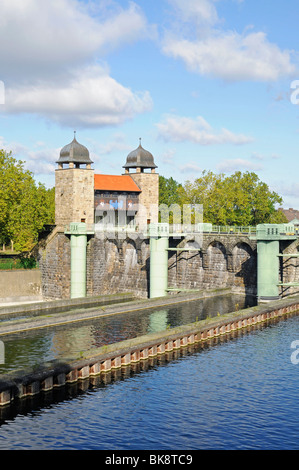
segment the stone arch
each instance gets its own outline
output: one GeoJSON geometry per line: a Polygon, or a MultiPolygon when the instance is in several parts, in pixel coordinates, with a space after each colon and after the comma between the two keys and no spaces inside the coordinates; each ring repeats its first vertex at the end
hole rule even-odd
{"type": "Polygon", "coordinates": [[[119,249],[118,244],[116,240],[108,240],[108,238],[105,242],[105,250],[106,262],[110,264],[110,266],[113,262],[113,264],[117,261],[119,261],[119,249]]]}
{"type": "Polygon", "coordinates": [[[232,250],[234,271],[237,272],[241,270],[243,265],[247,260],[251,258],[252,254],[252,248],[245,242],[238,242],[233,248],[232,250]]]}
{"type": "Polygon", "coordinates": [[[234,283],[236,288],[243,290],[248,293],[250,289],[253,293],[256,285],[257,275],[257,265],[256,252],[252,248],[248,242],[241,241],[236,244],[232,250],[233,262],[232,260],[233,268],[232,270],[235,275],[234,283]]]}
{"type": "Polygon", "coordinates": [[[147,240],[142,240],[141,244],[140,245],[140,261],[142,265],[144,265],[148,262],[150,254],[149,249],[149,241],[147,240]]]}
{"type": "Polygon", "coordinates": [[[203,256],[202,248],[201,244],[195,239],[193,238],[187,240],[183,247],[184,248],[186,249],[186,252],[182,252],[187,261],[193,265],[194,265],[194,268],[201,268],[203,264],[202,262],[203,256]],[[188,249],[195,250],[193,251],[188,251],[188,249]]]}
{"type": "Polygon", "coordinates": [[[201,250],[202,247],[200,243],[194,238],[189,238],[191,239],[186,239],[186,241],[184,245],[183,244],[183,248],[192,248],[196,249],[201,250]]]}
{"type": "Polygon", "coordinates": [[[138,263],[138,256],[136,244],[134,240],[129,239],[124,242],[123,249],[123,257],[125,268],[125,270],[129,270],[130,268],[135,267],[138,263]]]}
{"type": "Polygon", "coordinates": [[[217,269],[219,271],[226,271],[227,269],[227,252],[226,248],[220,241],[216,240],[215,240],[211,242],[207,248],[207,252],[208,264],[209,268],[217,269]]]}
{"type": "Polygon", "coordinates": [[[175,239],[171,240],[170,239],[168,257],[168,280],[171,287],[186,289],[197,289],[201,287],[203,278],[202,261],[202,244],[193,236],[188,236],[177,243],[175,239]]]}
{"type": "MultiPolygon", "coordinates": [[[[290,257],[286,256],[280,258],[280,279],[285,283],[295,283],[295,284],[299,283],[299,258],[297,255],[299,255],[299,239],[297,239],[286,248],[283,252],[284,255],[290,255],[290,257]],[[292,255],[296,255],[294,258],[292,255]]],[[[297,294],[299,290],[299,286],[283,286],[281,291],[282,295],[287,295],[296,293],[297,294]]]]}

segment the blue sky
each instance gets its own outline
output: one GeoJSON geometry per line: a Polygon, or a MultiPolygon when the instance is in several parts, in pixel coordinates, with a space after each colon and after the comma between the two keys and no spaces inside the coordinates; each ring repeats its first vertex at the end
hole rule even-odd
{"type": "Polygon", "coordinates": [[[121,174],[128,153],[136,148],[141,136],[143,147],[153,153],[159,174],[182,182],[198,177],[203,169],[230,174],[236,171],[253,171],[285,200],[283,206],[299,209],[298,153],[299,149],[299,92],[291,88],[299,77],[298,1],[292,0],[147,0],[132,1],[120,0],[0,0],[0,79],[5,89],[0,91],[0,147],[11,150],[15,157],[24,161],[37,180],[49,187],[55,186],[54,172],[60,149],[71,141],[75,129],[78,141],[88,147],[97,173],[121,174]]]}

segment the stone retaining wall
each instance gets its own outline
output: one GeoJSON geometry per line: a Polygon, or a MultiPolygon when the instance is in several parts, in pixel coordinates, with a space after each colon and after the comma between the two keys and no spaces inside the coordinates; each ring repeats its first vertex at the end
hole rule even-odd
{"type": "Polygon", "coordinates": [[[42,286],[41,271],[38,269],[18,269],[16,270],[0,270],[0,306],[2,302],[12,302],[20,300],[24,301],[35,300],[42,300],[42,286]]]}
{"type": "MultiPolygon", "coordinates": [[[[245,235],[216,235],[204,234],[201,251],[169,251],[168,266],[169,281],[167,285],[175,290],[194,289],[232,288],[237,292],[252,295],[256,294],[257,271],[256,252],[256,242],[251,240],[245,235]]],[[[92,296],[110,293],[133,292],[136,297],[147,298],[149,293],[150,246],[148,238],[137,238],[113,239],[106,237],[89,236],[87,248],[87,295],[92,296]]],[[[57,228],[39,248],[39,262],[42,273],[43,296],[48,299],[70,298],[70,239],[57,228]]],[[[192,235],[181,239],[170,238],[170,248],[194,248],[198,246],[192,235]]]]}

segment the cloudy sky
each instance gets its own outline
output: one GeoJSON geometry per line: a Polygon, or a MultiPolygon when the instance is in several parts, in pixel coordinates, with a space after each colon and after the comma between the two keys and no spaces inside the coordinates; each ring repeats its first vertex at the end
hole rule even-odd
{"type": "Polygon", "coordinates": [[[253,171],[274,190],[283,196],[285,207],[299,208],[299,106],[299,67],[298,2],[294,0],[69,0],[0,0],[0,147],[12,151],[14,156],[26,162],[26,167],[35,173],[36,180],[54,187],[54,172],[60,149],[71,141],[75,129],[78,141],[88,147],[97,173],[121,174],[128,153],[137,147],[141,136],[143,147],[152,152],[160,174],[167,177],[171,176],[180,182],[195,178],[203,169],[215,172],[253,171]]]}

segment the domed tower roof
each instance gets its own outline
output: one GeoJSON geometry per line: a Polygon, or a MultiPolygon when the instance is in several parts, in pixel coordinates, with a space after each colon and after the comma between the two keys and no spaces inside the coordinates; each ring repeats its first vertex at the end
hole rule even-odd
{"type": "Polygon", "coordinates": [[[85,164],[89,164],[93,163],[90,158],[88,149],[84,146],[77,142],[75,134],[73,141],[69,144],[63,147],[60,153],[60,157],[56,163],[61,164],[66,163],[85,164]]]}
{"type": "Polygon", "coordinates": [[[154,169],[158,167],[155,165],[153,155],[148,151],[144,149],[141,145],[141,140],[140,138],[140,143],[138,148],[129,153],[126,160],[126,164],[122,167],[128,170],[129,168],[152,169],[154,169]]]}

